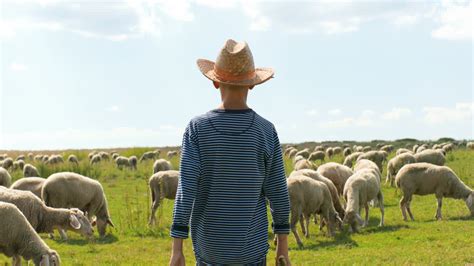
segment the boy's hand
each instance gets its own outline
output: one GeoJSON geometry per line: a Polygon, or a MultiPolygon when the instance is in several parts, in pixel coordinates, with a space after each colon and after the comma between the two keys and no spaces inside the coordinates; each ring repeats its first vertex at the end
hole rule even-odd
{"type": "Polygon", "coordinates": [[[185,266],[185,258],[182,249],[183,243],[183,239],[178,238],[174,238],[173,241],[172,248],[172,252],[170,261],[169,265],[172,266],[185,266]]]}
{"type": "Polygon", "coordinates": [[[288,235],[284,234],[278,234],[277,237],[276,258],[276,266],[291,266],[291,263],[289,259],[288,250],[288,244],[287,239],[288,235]]]}

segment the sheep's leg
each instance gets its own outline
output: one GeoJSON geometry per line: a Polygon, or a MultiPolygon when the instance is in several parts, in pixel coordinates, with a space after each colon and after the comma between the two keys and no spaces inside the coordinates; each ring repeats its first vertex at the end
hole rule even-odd
{"type": "Polygon", "coordinates": [[[14,257],[13,255],[12,262],[12,266],[20,266],[22,265],[21,261],[21,257],[19,255],[15,255],[14,257]]]}
{"type": "Polygon", "coordinates": [[[305,217],[305,229],[306,227],[305,236],[307,238],[309,238],[310,234],[309,229],[309,227],[311,216],[309,215],[305,217]]]}
{"type": "Polygon", "coordinates": [[[442,218],[441,210],[442,204],[442,197],[437,197],[437,211],[435,217],[437,220],[441,220],[442,218]]]}
{"type": "Polygon", "coordinates": [[[365,214],[365,219],[361,227],[366,227],[368,225],[369,215],[369,207],[368,203],[366,203],[364,204],[365,214]]]}
{"type": "Polygon", "coordinates": [[[413,215],[411,211],[411,205],[410,207],[411,203],[412,197],[410,196],[406,204],[406,209],[412,221],[414,221],[414,219],[413,215]]]}
{"type": "Polygon", "coordinates": [[[295,237],[297,243],[300,248],[304,247],[303,246],[303,244],[301,240],[297,231],[296,224],[297,224],[300,217],[300,215],[296,214],[292,214],[290,226],[292,232],[295,237]]]}
{"type": "Polygon", "coordinates": [[[383,226],[384,224],[384,205],[383,201],[384,201],[383,195],[380,191],[377,196],[379,202],[379,206],[381,213],[381,220],[379,224],[379,226],[383,226]]]}
{"type": "Polygon", "coordinates": [[[159,206],[159,199],[155,199],[155,201],[153,201],[151,208],[151,213],[149,223],[149,225],[151,225],[155,224],[156,220],[156,215],[155,215],[157,210],[159,206]]]}
{"type": "Polygon", "coordinates": [[[322,217],[324,216],[320,215],[320,224],[319,229],[321,232],[326,224],[326,220],[322,217]]]}
{"type": "Polygon", "coordinates": [[[66,230],[62,229],[58,229],[58,231],[61,237],[61,239],[65,241],[68,240],[68,236],[67,235],[66,230]]]}
{"type": "Polygon", "coordinates": [[[302,213],[299,218],[299,222],[301,227],[302,232],[306,237],[307,233],[306,233],[307,228],[304,223],[305,221],[304,216],[302,213]]]}
{"type": "Polygon", "coordinates": [[[406,208],[407,201],[405,195],[401,198],[399,205],[402,213],[403,219],[405,221],[407,221],[406,208]]]}

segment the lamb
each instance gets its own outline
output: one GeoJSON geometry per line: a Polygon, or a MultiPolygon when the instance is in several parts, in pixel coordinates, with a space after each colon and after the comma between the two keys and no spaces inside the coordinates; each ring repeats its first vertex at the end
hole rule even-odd
{"type": "Polygon", "coordinates": [[[356,159],[358,160],[367,159],[372,161],[378,165],[380,172],[382,172],[383,163],[386,159],[387,154],[383,151],[370,151],[362,154],[356,159]]]}
{"type": "Polygon", "coordinates": [[[79,161],[77,156],[73,154],[71,154],[70,156],[69,154],[67,161],[68,159],[68,162],[72,164],[79,165],[79,161]]]}
{"type": "Polygon", "coordinates": [[[387,172],[386,183],[390,182],[390,184],[393,188],[394,184],[395,178],[398,172],[401,168],[407,164],[415,163],[416,161],[415,157],[410,153],[403,153],[401,154],[396,156],[389,161],[387,165],[387,172]]]}
{"type": "Polygon", "coordinates": [[[414,153],[410,150],[405,148],[401,148],[397,150],[396,155],[399,155],[404,153],[408,153],[412,154],[414,153]]]}
{"type": "Polygon", "coordinates": [[[137,168],[137,166],[138,160],[136,156],[130,156],[128,159],[130,167],[133,169],[131,170],[136,170],[137,168]]]}
{"type": "Polygon", "coordinates": [[[294,171],[290,174],[288,178],[291,178],[295,176],[302,175],[309,177],[313,179],[325,183],[328,188],[330,192],[331,196],[334,206],[335,209],[339,215],[340,218],[343,218],[345,216],[345,212],[340,202],[338,193],[337,189],[331,180],[323,176],[316,171],[314,170],[307,169],[303,169],[303,170],[294,171]]]}
{"type": "Polygon", "coordinates": [[[155,214],[160,204],[160,201],[164,198],[175,200],[179,177],[179,171],[171,170],[166,171],[161,171],[152,175],[149,180],[149,185],[152,199],[151,210],[151,215],[149,221],[149,225],[154,224],[156,220],[155,214]]]}
{"type": "Polygon", "coordinates": [[[352,150],[348,147],[346,147],[343,151],[343,156],[345,157],[349,156],[352,152],[352,150]]]}
{"type": "Polygon", "coordinates": [[[86,213],[88,218],[91,219],[93,215],[97,218],[93,221],[93,225],[97,224],[98,231],[101,237],[105,236],[107,224],[114,228],[114,225],[109,214],[107,200],[101,184],[97,181],[75,173],[69,172],[59,172],[48,177],[43,186],[42,193],[42,198],[46,204],[48,206],[56,208],[66,208],[68,207],[77,208],[86,213]]]}
{"type": "Polygon", "coordinates": [[[139,161],[141,162],[143,161],[150,160],[154,160],[156,156],[156,153],[153,151],[149,151],[147,152],[146,152],[141,156],[139,161]]]}
{"type": "Polygon", "coordinates": [[[60,265],[60,258],[56,251],[50,249],[46,244],[34,230],[25,217],[15,205],[8,203],[0,202],[0,224],[0,253],[4,254],[8,257],[13,257],[12,265],[21,265],[21,256],[26,260],[32,260],[36,266],[43,265],[47,265],[56,266],[60,265]]]}
{"type": "Polygon", "coordinates": [[[32,193],[28,191],[17,190],[5,188],[0,188],[0,201],[14,204],[24,215],[33,228],[38,233],[48,233],[52,234],[54,229],[58,229],[63,240],[67,240],[67,236],[64,230],[72,230],[85,236],[88,237],[92,236],[93,232],[91,225],[84,213],[77,209],[62,209],[47,207],[43,201],[32,193]]]}
{"type": "Polygon", "coordinates": [[[178,155],[178,151],[174,150],[170,150],[172,151],[168,151],[167,154],[168,159],[170,159],[177,155],[178,155]]]}
{"type": "Polygon", "coordinates": [[[23,160],[18,160],[14,162],[13,165],[13,169],[15,170],[19,169],[18,170],[24,171],[23,170],[25,163],[23,160]]]}
{"type": "Polygon", "coordinates": [[[444,165],[446,160],[442,152],[430,149],[428,149],[414,155],[416,162],[424,162],[442,166],[444,165]]]}
{"type": "Polygon", "coordinates": [[[2,167],[7,170],[8,170],[13,167],[13,159],[9,157],[5,158],[1,163],[0,161],[0,167],[2,167]]]}
{"type": "Polygon", "coordinates": [[[11,184],[12,179],[8,171],[4,168],[0,166],[0,186],[9,187],[11,184]]]}
{"type": "Polygon", "coordinates": [[[153,174],[158,173],[156,172],[163,171],[172,170],[172,166],[170,162],[164,159],[159,159],[155,161],[153,167],[153,174]]]}
{"type": "Polygon", "coordinates": [[[308,159],[308,160],[313,161],[320,160],[322,163],[325,159],[325,153],[322,151],[316,151],[312,153],[311,153],[308,159]]]}
{"type": "Polygon", "coordinates": [[[309,169],[314,169],[316,168],[314,164],[310,161],[306,159],[301,159],[303,160],[300,160],[295,163],[294,170],[309,169]]]}
{"type": "Polygon", "coordinates": [[[43,185],[46,179],[39,177],[29,177],[27,178],[23,178],[16,181],[9,187],[12,189],[21,190],[25,191],[29,191],[31,192],[39,198],[41,198],[41,193],[43,185]]]}
{"type": "Polygon", "coordinates": [[[378,200],[381,213],[381,218],[379,226],[384,226],[384,214],[383,195],[380,186],[380,180],[375,173],[376,169],[365,168],[357,171],[348,179],[344,187],[344,197],[347,203],[345,213],[344,222],[350,225],[350,229],[354,232],[358,232],[359,223],[364,227],[368,225],[369,213],[369,202],[375,199],[378,200]],[[363,221],[360,215],[360,210],[363,206],[365,209],[365,220],[363,221]]]}
{"type": "Polygon", "coordinates": [[[348,178],[352,175],[353,175],[353,171],[348,167],[334,162],[329,162],[318,167],[317,172],[323,176],[331,180],[334,184],[337,189],[339,194],[342,195],[344,186],[348,178]]]}
{"type": "Polygon", "coordinates": [[[412,221],[414,219],[410,206],[413,194],[422,195],[435,194],[437,201],[437,210],[435,216],[436,219],[441,220],[442,216],[441,210],[442,204],[442,198],[446,197],[464,200],[470,212],[471,216],[474,216],[474,190],[465,185],[451,169],[445,166],[439,166],[427,163],[415,163],[404,166],[398,173],[395,179],[397,187],[401,189],[403,196],[400,202],[400,206],[404,220],[407,220],[406,212],[407,211],[412,221]]]}
{"type": "Polygon", "coordinates": [[[36,167],[30,164],[26,164],[23,169],[23,176],[26,177],[40,177],[40,175],[36,167]]]}
{"type": "Polygon", "coordinates": [[[344,165],[348,167],[352,167],[355,160],[362,154],[364,154],[361,152],[355,152],[351,154],[350,155],[345,157],[343,164],[344,165]]]}
{"type": "Polygon", "coordinates": [[[93,165],[99,164],[101,162],[102,158],[100,154],[95,154],[97,155],[93,155],[93,156],[90,160],[90,164],[93,165]]]}
{"type": "Polygon", "coordinates": [[[290,227],[295,237],[297,243],[300,248],[304,246],[296,229],[296,225],[302,217],[305,219],[307,228],[305,236],[309,237],[309,220],[311,215],[320,214],[328,224],[328,234],[334,237],[336,220],[340,220],[334,207],[328,187],[322,182],[314,180],[312,178],[301,175],[287,179],[290,202],[291,214],[290,223],[290,227]]]}
{"type": "Polygon", "coordinates": [[[326,154],[328,158],[332,158],[334,154],[333,148],[329,147],[331,148],[327,148],[326,150],[326,154]]]}

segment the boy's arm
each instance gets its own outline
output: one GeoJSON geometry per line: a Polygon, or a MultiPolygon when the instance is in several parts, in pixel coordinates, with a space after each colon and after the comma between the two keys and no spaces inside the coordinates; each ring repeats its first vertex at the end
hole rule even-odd
{"type": "Polygon", "coordinates": [[[285,173],[284,171],[283,158],[278,136],[276,131],[274,128],[273,147],[273,154],[268,165],[269,169],[267,171],[268,175],[264,183],[264,193],[270,203],[270,207],[273,220],[273,230],[275,234],[289,234],[290,229],[289,222],[289,215],[290,209],[288,191],[285,173]]]}
{"type": "Polygon", "coordinates": [[[180,175],[174,206],[173,217],[173,222],[170,235],[174,238],[188,238],[189,232],[189,223],[192,209],[197,189],[197,185],[200,174],[200,161],[198,145],[193,128],[193,124],[191,122],[187,127],[183,137],[181,152],[180,175]]]}

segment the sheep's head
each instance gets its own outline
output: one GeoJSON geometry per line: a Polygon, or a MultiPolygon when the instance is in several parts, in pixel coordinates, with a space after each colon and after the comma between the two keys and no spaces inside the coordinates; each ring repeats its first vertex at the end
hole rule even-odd
{"type": "MultiPolygon", "coordinates": [[[[60,258],[57,252],[53,250],[52,250],[47,253],[49,254],[42,255],[41,259],[39,263],[40,266],[57,266],[61,265],[60,258]]],[[[37,263],[34,264],[38,265],[37,263]]]]}
{"type": "Polygon", "coordinates": [[[76,232],[86,237],[92,237],[94,232],[91,224],[87,217],[85,216],[83,212],[78,209],[74,209],[76,208],[70,210],[69,224],[72,229],[76,232]]]}
{"type": "Polygon", "coordinates": [[[359,230],[357,229],[359,224],[363,224],[363,220],[357,212],[353,211],[348,211],[350,212],[346,212],[343,222],[350,225],[352,229],[352,231],[356,232],[359,230]]]}
{"type": "Polygon", "coordinates": [[[100,236],[101,237],[105,236],[107,224],[114,228],[115,227],[112,221],[109,217],[105,217],[107,218],[97,218],[92,222],[92,226],[96,226],[97,224],[97,228],[100,236]]]}
{"type": "Polygon", "coordinates": [[[474,216],[474,191],[472,191],[467,198],[465,202],[466,202],[466,204],[470,211],[472,216],[474,216]]]}

